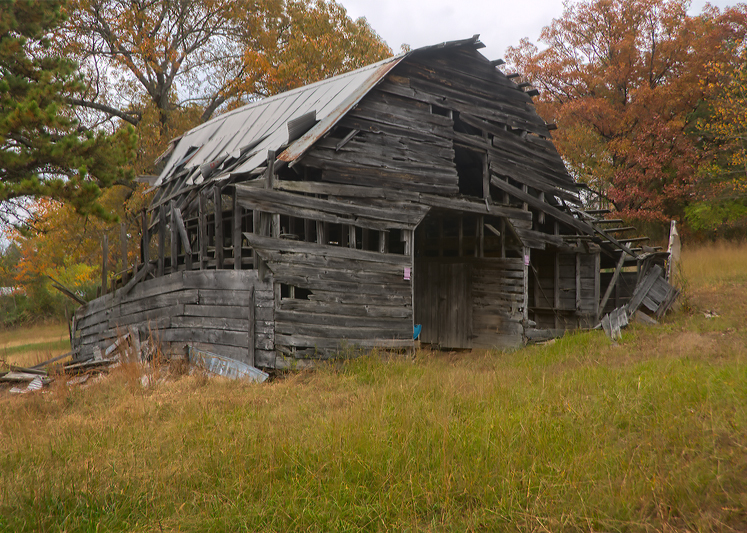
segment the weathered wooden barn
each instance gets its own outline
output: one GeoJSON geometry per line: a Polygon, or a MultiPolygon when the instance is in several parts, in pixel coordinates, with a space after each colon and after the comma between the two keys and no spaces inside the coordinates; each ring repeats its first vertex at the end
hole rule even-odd
{"type": "Polygon", "coordinates": [[[355,71],[252,103],[218,117],[173,140],[152,203],[143,216],[141,259],[108,294],[81,307],[75,315],[73,347],[82,361],[126,331],[141,340],[153,336],[171,351],[183,353],[187,344],[267,368],[282,368],[328,357],[349,346],[403,348],[412,347],[414,325],[423,325],[419,341],[444,348],[505,348],[571,328],[594,326],[602,313],[624,304],[633,292],[642,258],[637,238],[614,237],[629,230],[600,211],[582,211],[579,191],[550,140],[549,126],[534,111],[532,90],[477,52],[483,46],[476,37],[414,50],[355,71]]]}

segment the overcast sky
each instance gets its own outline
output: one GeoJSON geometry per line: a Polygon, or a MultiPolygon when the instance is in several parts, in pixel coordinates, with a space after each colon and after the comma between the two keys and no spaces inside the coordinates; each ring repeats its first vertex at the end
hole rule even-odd
{"type": "MultiPolygon", "coordinates": [[[[487,47],[480,51],[490,59],[503,58],[507,47],[518,44],[520,38],[527,37],[535,43],[542,28],[551,23],[552,19],[562,15],[563,0],[336,0],[345,7],[352,18],[365,17],[370,24],[397,54],[403,42],[415,48],[447,41],[467,38],[477,33],[481,34],[481,40],[487,47]]],[[[691,5],[690,14],[700,13],[706,0],[694,0],[691,5]]],[[[711,0],[711,4],[723,8],[738,2],[725,0],[711,0]]]]}

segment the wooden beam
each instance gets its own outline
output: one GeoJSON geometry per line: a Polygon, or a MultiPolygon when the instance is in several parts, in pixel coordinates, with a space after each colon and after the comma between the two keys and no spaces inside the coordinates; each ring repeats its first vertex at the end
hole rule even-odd
{"type": "Polygon", "coordinates": [[[199,195],[198,214],[198,229],[199,251],[200,270],[206,270],[208,261],[207,254],[208,242],[207,219],[207,193],[204,191],[200,191],[199,195]]]}
{"type": "Polygon", "coordinates": [[[223,269],[224,253],[223,227],[222,212],[222,204],[221,189],[219,185],[215,185],[213,189],[214,210],[215,222],[215,249],[216,269],[223,269]]]}
{"type": "Polygon", "coordinates": [[[526,193],[494,175],[491,179],[491,184],[533,207],[542,211],[551,216],[555,219],[585,234],[596,237],[598,233],[605,237],[607,240],[633,257],[637,257],[632,250],[613,237],[607,234],[603,231],[579,220],[570,215],[531,195],[526,193]]]}
{"type": "Polygon", "coordinates": [[[177,271],[178,263],[179,241],[177,224],[175,222],[175,201],[171,200],[169,205],[170,215],[170,254],[171,258],[170,263],[170,270],[172,273],[177,271]]]}
{"type": "Polygon", "coordinates": [[[234,191],[233,200],[233,209],[232,218],[233,222],[232,229],[232,240],[234,264],[234,270],[240,270],[242,267],[242,239],[241,228],[242,221],[243,209],[238,202],[238,195],[236,191],[234,191]]]}
{"type": "Polygon", "coordinates": [[[161,204],[159,207],[158,239],[158,248],[157,271],[157,276],[160,277],[164,275],[165,240],[166,218],[166,211],[165,204],[161,204]]]}
{"type": "Polygon", "coordinates": [[[150,260],[149,254],[150,252],[150,235],[147,220],[147,213],[144,208],[141,212],[142,240],[141,247],[141,256],[143,264],[148,264],[150,260]]]}
{"type": "Polygon", "coordinates": [[[180,236],[181,242],[185,251],[185,266],[188,271],[192,269],[192,250],[187,231],[183,219],[181,211],[178,207],[174,206],[172,214],[172,222],[176,225],[179,236],[180,236]]]}
{"type": "Polygon", "coordinates": [[[626,257],[626,253],[621,253],[620,258],[617,265],[610,282],[600,303],[596,318],[597,322],[606,305],[610,297],[615,286],[622,269],[626,257]]]}
{"type": "Polygon", "coordinates": [[[141,281],[154,269],[154,265],[147,263],[142,265],[142,266],[131,280],[121,289],[120,296],[125,296],[141,281]]]}
{"type": "Polygon", "coordinates": [[[386,199],[396,202],[408,202],[458,211],[489,215],[498,217],[503,216],[522,219],[531,220],[531,214],[515,208],[490,204],[486,207],[484,201],[440,196],[431,194],[382,188],[319,182],[303,182],[279,180],[276,183],[276,190],[310,194],[321,194],[340,197],[386,199]]]}

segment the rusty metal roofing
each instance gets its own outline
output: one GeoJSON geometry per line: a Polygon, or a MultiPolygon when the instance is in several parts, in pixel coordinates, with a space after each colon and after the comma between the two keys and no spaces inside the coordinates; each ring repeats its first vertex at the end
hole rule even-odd
{"type": "Polygon", "coordinates": [[[196,185],[206,180],[222,180],[234,175],[247,174],[265,164],[269,149],[277,152],[286,147],[277,159],[291,164],[300,157],[324,135],[399,63],[408,56],[428,50],[469,45],[479,49],[483,46],[476,35],[469,39],[448,42],[421,48],[395,56],[362,68],[258,101],[219,116],[193,129],[176,139],[168,161],[155,184],[159,186],[166,183],[175,176],[182,178],[186,175],[185,186],[196,185]],[[289,132],[288,124],[304,123],[307,115],[313,112],[317,120],[303,135],[296,139],[289,132]]]}

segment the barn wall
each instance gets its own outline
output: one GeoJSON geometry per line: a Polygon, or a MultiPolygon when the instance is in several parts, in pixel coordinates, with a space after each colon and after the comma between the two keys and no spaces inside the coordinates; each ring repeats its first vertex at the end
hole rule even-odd
{"type": "Polygon", "coordinates": [[[406,269],[412,270],[412,260],[409,255],[375,252],[325,244],[298,242],[275,238],[246,235],[265,264],[275,284],[275,347],[278,353],[280,367],[292,364],[285,358],[303,360],[325,358],[349,347],[412,347],[412,277],[405,274],[406,269]]]}
{"type": "Polygon", "coordinates": [[[141,340],[152,339],[159,342],[168,353],[185,354],[184,347],[188,344],[258,366],[274,368],[275,364],[273,315],[274,311],[272,285],[267,281],[259,282],[256,271],[207,270],[178,272],[139,283],[124,297],[121,290],[93,301],[76,311],[75,330],[75,345],[79,350],[78,359],[83,360],[93,355],[96,345],[103,351],[119,336],[127,333],[130,327],[138,333],[141,340]],[[254,346],[253,361],[249,344],[250,320],[254,322],[254,346]]]}
{"type": "Polygon", "coordinates": [[[537,329],[575,329],[581,327],[593,327],[596,323],[596,318],[600,297],[600,253],[558,253],[551,249],[544,251],[533,251],[529,287],[529,304],[530,318],[536,322],[537,329]]]}
{"type": "Polygon", "coordinates": [[[523,264],[520,258],[421,258],[416,261],[415,280],[415,322],[422,325],[421,342],[447,348],[460,348],[499,349],[516,347],[522,344],[523,335],[521,306],[523,301],[523,264]]]}

